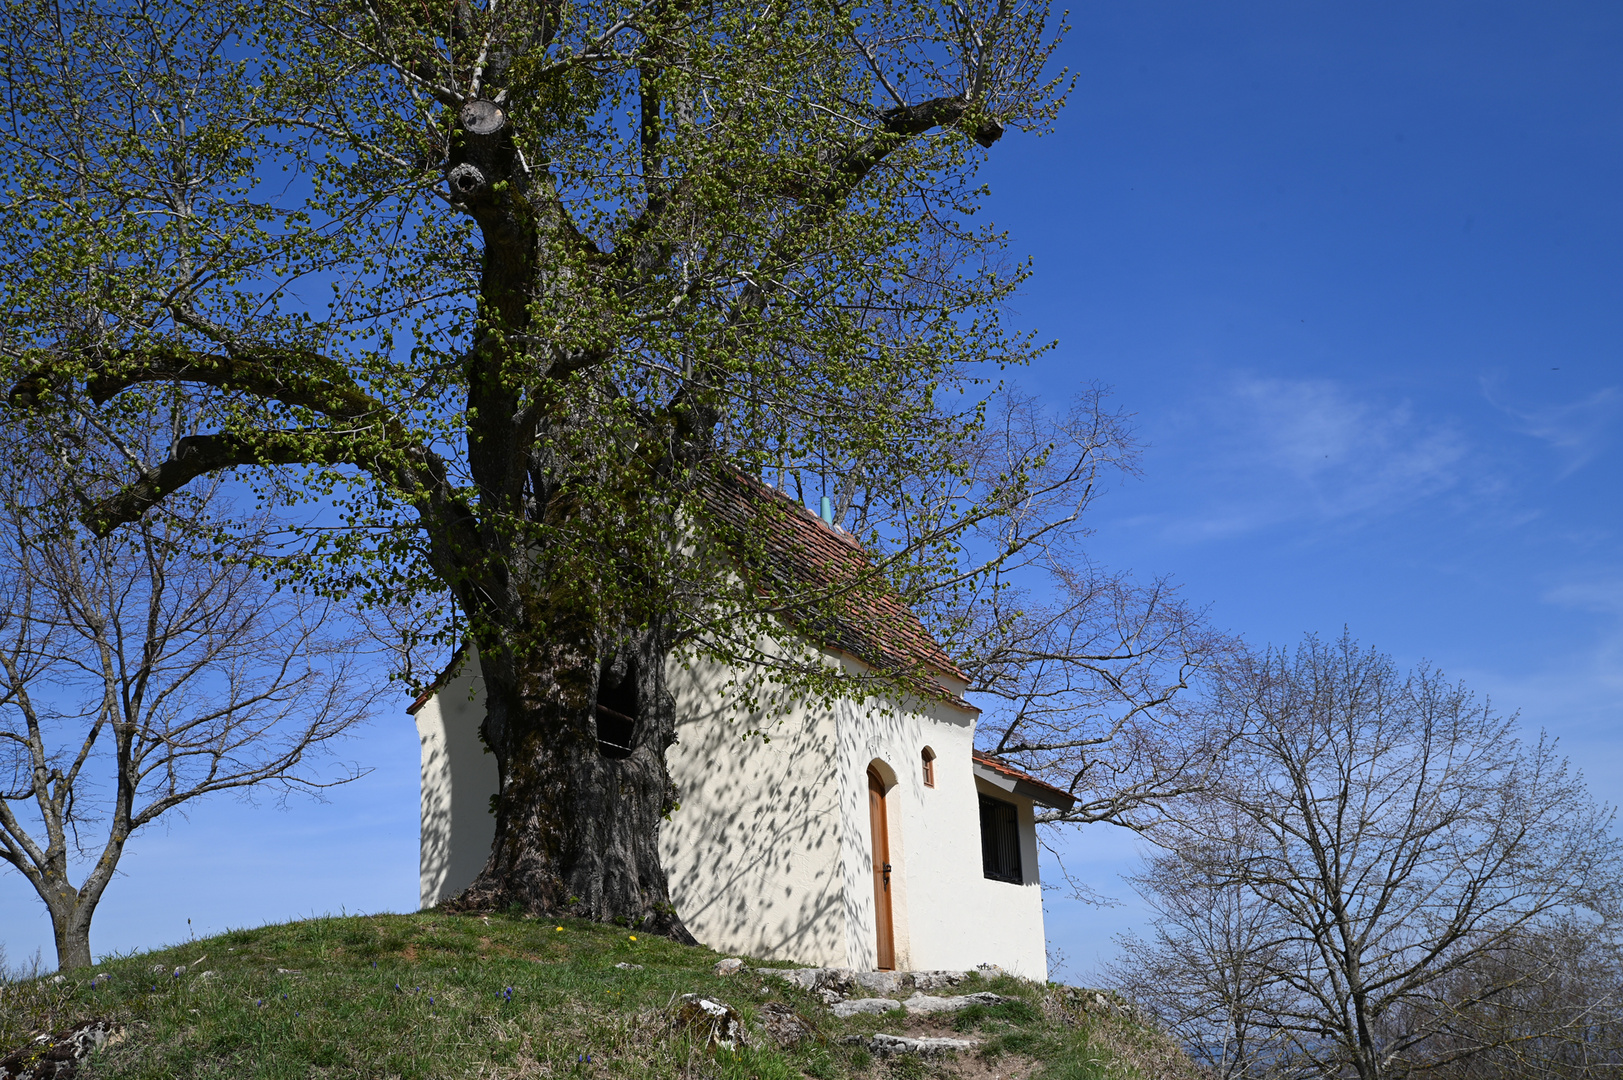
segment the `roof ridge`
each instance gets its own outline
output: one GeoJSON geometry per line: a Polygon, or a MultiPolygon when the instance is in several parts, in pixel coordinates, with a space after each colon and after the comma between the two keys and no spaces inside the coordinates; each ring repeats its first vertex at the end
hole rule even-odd
{"type": "Polygon", "coordinates": [[[968,682],[968,677],[894,587],[873,555],[848,533],[837,530],[784,493],[729,462],[710,476],[718,494],[733,489],[733,498],[714,501],[711,506],[736,527],[759,533],[768,562],[778,575],[789,575],[781,582],[804,588],[840,590],[850,584],[849,575],[873,580],[873,588],[865,587],[834,619],[836,634],[816,644],[844,652],[877,669],[904,669],[919,663],[953,680],[968,682]],[[780,507],[797,511],[775,518],[758,505],[769,497],[780,507]],[[828,540],[839,540],[840,548],[830,549],[828,540]],[[808,528],[814,522],[821,528],[815,533],[808,528]]]}
{"type": "Polygon", "coordinates": [[[771,496],[784,502],[788,508],[798,512],[803,518],[818,525],[833,536],[860,552],[867,554],[867,549],[852,533],[826,521],[819,515],[782,490],[743,470],[736,465],[729,463],[728,467],[741,479],[771,496]]]}
{"type": "MultiPolygon", "coordinates": [[[[917,688],[966,710],[980,711],[944,680],[968,684],[969,678],[884,573],[879,561],[851,534],[833,526],[788,495],[729,461],[720,469],[708,470],[696,494],[722,522],[744,534],[758,535],[761,544],[759,572],[787,588],[792,601],[798,591],[810,590],[814,609],[819,595],[833,603],[832,614],[812,610],[813,622],[797,628],[794,617],[785,618],[790,630],[823,652],[844,654],[877,671],[915,672],[922,677],[917,688]],[[772,505],[794,513],[770,514],[772,505]]],[[[444,684],[461,661],[466,641],[457,650],[445,672],[420,693],[408,711],[417,712],[444,684]]]]}

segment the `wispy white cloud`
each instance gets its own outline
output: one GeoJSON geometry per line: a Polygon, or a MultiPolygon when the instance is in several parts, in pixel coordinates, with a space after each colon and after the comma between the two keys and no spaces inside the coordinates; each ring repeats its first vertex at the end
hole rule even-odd
{"type": "Polygon", "coordinates": [[[1448,676],[1461,678],[1470,687],[1489,696],[1498,709],[1520,713],[1528,737],[1541,730],[1560,735],[1560,751],[1583,772],[1593,795],[1615,806],[1623,802],[1623,746],[1617,735],[1623,728],[1623,572],[1614,568],[1579,571],[1545,589],[1539,597],[1545,604],[1590,614],[1593,620],[1577,619],[1578,632],[1567,626],[1567,647],[1536,657],[1537,649],[1530,649],[1522,667],[1513,658],[1484,666],[1460,665],[1448,668],[1448,676]]]}
{"type": "Polygon", "coordinates": [[[1542,594],[1542,600],[1564,607],[1623,617],[1623,575],[1599,574],[1571,580],[1551,587],[1542,594]]]}
{"type": "Polygon", "coordinates": [[[1233,379],[1211,400],[1198,421],[1208,443],[1204,467],[1211,499],[1171,528],[1186,540],[1238,535],[1290,521],[1309,519],[1346,523],[1387,514],[1461,485],[1470,453],[1469,443],[1452,422],[1421,417],[1407,401],[1383,401],[1371,395],[1359,395],[1331,380],[1242,377],[1233,379]]]}
{"type": "Polygon", "coordinates": [[[1606,387],[1574,402],[1527,407],[1501,400],[1499,380],[1494,376],[1483,379],[1483,397],[1511,419],[1514,430],[1547,443],[1562,460],[1559,477],[1569,476],[1598,456],[1608,443],[1614,423],[1623,412],[1623,392],[1616,387],[1606,387]]]}

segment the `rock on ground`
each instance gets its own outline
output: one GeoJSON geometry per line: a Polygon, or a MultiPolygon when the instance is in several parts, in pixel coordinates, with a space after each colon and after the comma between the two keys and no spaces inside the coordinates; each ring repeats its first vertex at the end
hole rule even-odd
{"type": "Polygon", "coordinates": [[[959,985],[966,977],[966,971],[937,970],[935,971],[922,971],[912,973],[912,985],[916,988],[922,990],[940,989],[959,985]]]}
{"type": "Polygon", "coordinates": [[[780,1047],[787,1048],[794,1046],[805,1040],[815,1038],[815,1030],[810,1023],[790,1006],[780,1002],[772,1002],[762,1006],[759,1014],[762,1026],[770,1038],[780,1047]]]}
{"type": "Polygon", "coordinates": [[[902,1008],[902,1002],[888,998],[869,998],[836,1002],[832,1006],[833,1014],[842,1019],[861,1014],[880,1014],[902,1008]]]}
{"type": "Polygon", "coordinates": [[[888,1056],[904,1054],[932,1057],[954,1052],[971,1050],[980,1045],[980,1041],[976,1039],[958,1039],[939,1037],[915,1038],[878,1033],[869,1040],[870,1051],[876,1056],[888,1056]]]}
{"type": "Polygon", "coordinates": [[[805,990],[820,994],[830,1004],[843,998],[859,987],[878,996],[899,996],[905,989],[936,990],[958,985],[967,975],[962,971],[939,970],[908,972],[855,971],[849,968],[819,968],[785,969],[754,968],[755,973],[784,980],[805,990]]]}
{"type": "Polygon", "coordinates": [[[694,1036],[703,1039],[708,1045],[730,1051],[748,1043],[747,1031],[741,1015],[729,1004],[695,994],[684,994],[673,1015],[673,1026],[687,1031],[694,1036]]]}
{"type": "Polygon", "coordinates": [[[980,992],[967,995],[944,997],[931,997],[917,991],[913,996],[907,999],[903,1004],[909,1014],[916,1015],[959,1011],[972,1005],[993,1006],[1016,1000],[1017,999],[988,992],[980,992]]]}
{"type": "Polygon", "coordinates": [[[742,959],[736,958],[725,958],[714,965],[715,974],[722,976],[734,975],[744,969],[744,963],[742,959]]]}
{"type": "Polygon", "coordinates": [[[89,1020],[53,1034],[40,1035],[27,1045],[0,1059],[0,1080],[68,1080],[77,1075],[78,1064],[93,1051],[122,1041],[125,1033],[123,1027],[104,1020],[89,1020]]]}
{"type": "Polygon", "coordinates": [[[757,973],[783,980],[808,991],[831,989],[838,990],[848,988],[852,983],[856,973],[853,969],[840,968],[767,969],[758,967],[757,973]]]}
{"type": "Polygon", "coordinates": [[[892,971],[861,971],[855,973],[853,980],[857,986],[881,996],[896,996],[908,983],[904,973],[892,971]]]}

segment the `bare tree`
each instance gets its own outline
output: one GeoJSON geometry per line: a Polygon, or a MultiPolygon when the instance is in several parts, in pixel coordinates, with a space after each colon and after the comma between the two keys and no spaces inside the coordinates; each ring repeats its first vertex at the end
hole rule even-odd
{"type": "MultiPolygon", "coordinates": [[[[357,683],[349,642],[323,623],[324,603],[279,593],[247,560],[199,549],[226,524],[219,482],[199,486],[103,537],[93,536],[72,515],[81,505],[64,482],[59,460],[13,440],[4,463],[0,550],[0,857],[27,879],[49,910],[60,968],[90,965],[90,923],[133,834],[164,815],[211,794],[256,788],[316,790],[360,775],[351,768],[324,775],[311,759],[366,717],[370,702],[357,683]]],[[[231,537],[249,551],[261,545],[267,525],[262,518],[231,537]]]]}
{"type": "Polygon", "coordinates": [[[1596,804],[1548,739],[1521,742],[1514,722],[1426,667],[1401,675],[1390,660],[1343,637],[1331,646],[1310,636],[1293,655],[1274,651],[1224,681],[1216,701],[1236,735],[1221,776],[1156,838],[1172,852],[1142,882],[1165,916],[1155,942],[1138,947],[1145,958],[1179,972],[1212,1009],[1241,1010],[1269,1047],[1256,1066],[1307,1076],[1355,1075],[1364,1080],[1413,1075],[1501,1047],[1557,1038],[1578,1013],[1528,1010],[1547,1030],[1484,1022],[1496,1006],[1553,974],[1560,950],[1527,948],[1555,933],[1598,933],[1609,924],[1619,893],[1619,846],[1610,833],[1611,813],[1596,804]],[[1188,948],[1196,930],[1231,923],[1221,907],[1190,920],[1199,904],[1221,896],[1244,913],[1242,947],[1188,948]],[[1236,977],[1218,977],[1221,964],[1232,964],[1236,977]]]}
{"type": "Polygon", "coordinates": [[[1559,1080],[1623,1076],[1623,947],[1615,925],[1561,920],[1534,933],[1520,934],[1502,949],[1480,957],[1441,980],[1435,994],[1392,1013],[1384,1026],[1397,1031],[1424,1030],[1431,1032],[1422,1048],[1428,1076],[1443,1080],[1517,1080],[1528,1078],[1559,1080]]]}
{"type": "Polygon", "coordinates": [[[1272,908],[1227,874],[1227,868],[1239,862],[1245,849],[1232,843],[1237,830],[1201,846],[1192,858],[1168,852],[1150,860],[1145,871],[1131,880],[1157,914],[1148,938],[1131,933],[1118,940],[1122,952],[1106,969],[1111,985],[1149,1010],[1169,1034],[1179,1040],[1193,1059],[1218,1078],[1264,1078],[1289,1068],[1288,1040],[1282,1040],[1272,1019],[1279,998],[1269,974],[1275,967],[1276,915],[1272,908]],[[1207,868],[1222,868],[1215,878],[1207,868]]]}
{"type": "MultiPolygon", "coordinates": [[[[907,497],[933,509],[922,520],[948,517],[955,503],[995,507],[977,521],[966,544],[982,556],[973,573],[949,576],[923,595],[927,618],[971,677],[971,691],[985,710],[977,728],[979,746],[1074,795],[1071,809],[1042,812],[1038,820],[1052,825],[1104,822],[1141,829],[1159,820],[1173,799],[1204,787],[1231,734],[1221,713],[1203,706],[1202,682],[1224,670],[1240,650],[1235,638],[1218,630],[1164,577],[1145,581],[1098,564],[1087,553],[1090,507],[1116,481],[1137,476],[1138,447],[1128,415],[1110,408],[1106,389],[1091,385],[1057,414],[1032,397],[1008,390],[993,404],[987,424],[958,449],[957,485],[900,496],[892,492],[857,500],[852,513],[860,531],[866,503],[907,497]]],[[[853,475],[883,470],[852,468],[853,475]]]]}

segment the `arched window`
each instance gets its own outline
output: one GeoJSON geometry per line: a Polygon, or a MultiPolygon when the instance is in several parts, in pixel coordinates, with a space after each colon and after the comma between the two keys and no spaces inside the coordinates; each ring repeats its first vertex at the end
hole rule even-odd
{"type": "Polygon", "coordinates": [[[925,786],[934,788],[935,782],[934,761],[936,756],[935,752],[927,746],[922,749],[922,773],[925,786]]]}

